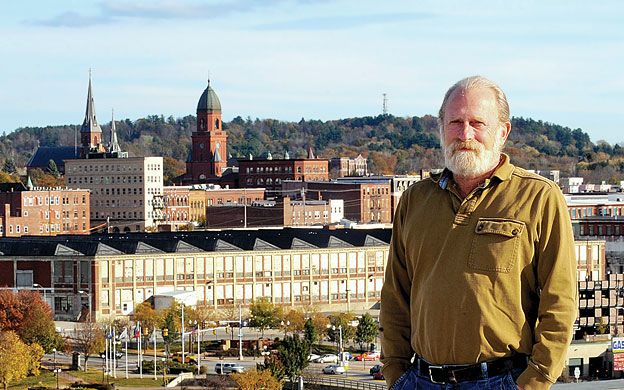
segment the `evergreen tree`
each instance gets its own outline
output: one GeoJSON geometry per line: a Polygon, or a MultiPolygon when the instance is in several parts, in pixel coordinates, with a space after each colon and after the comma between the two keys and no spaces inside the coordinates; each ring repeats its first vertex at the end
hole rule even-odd
{"type": "Polygon", "coordinates": [[[308,342],[311,346],[312,345],[318,341],[319,337],[318,332],[311,318],[308,318],[306,322],[305,321],[304,330],[305,338],[308,342]]]}
{"type": "Polygon", "coordinates": [[[48,161],[47,172],[52,175],[56,178],[58,178],[60,177],[60,173],[56,164],[54,160],[51,159],[48,161]]]}
{"type": "Polygon", "coordinates": [[[278,347],[278,357],[284,368],[285,375],[293,384],[301,374],[301,372],[309,365],[310,345],[305,338],[300,338],[298,334],[291,336],[286,336],[282,341],[278,347]]]}
{"type": "Polygon", "coordinates": [[[355,334],[355,341],[360,344],[360,348],[364,349],[362,345],[372,343],[378,335],[379,331],[378,327],[373,318],[369,313],[365,313],[359,321],[355,334]]]}
{"type": "Polygon", "coordinates": [[[15,163],[13,159],[7,158],[5,161],[3,168],[3,171],[9,173],[9,174],[13,174],[17,172],[17,169],[15,163]]]}

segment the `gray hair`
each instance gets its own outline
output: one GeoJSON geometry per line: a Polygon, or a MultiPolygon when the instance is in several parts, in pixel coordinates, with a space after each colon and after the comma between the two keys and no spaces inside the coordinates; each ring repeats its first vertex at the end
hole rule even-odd
{"type": "Polygon", "coordinates": [[[457,90],[468,90],[476,88],[490,88],[494,93],[497,101],[499,121],[502,123],[510,121],[510,112],[508,102],[505,94],[497,84],[490,80],[482,76],[472,76],[463,79],[454,84],[445,94],[444,99],[440,108],[438,116],[440,124],[440,129],[442,128],[444,121],[444,112],[449,99],[452,93],[457,90]]]}

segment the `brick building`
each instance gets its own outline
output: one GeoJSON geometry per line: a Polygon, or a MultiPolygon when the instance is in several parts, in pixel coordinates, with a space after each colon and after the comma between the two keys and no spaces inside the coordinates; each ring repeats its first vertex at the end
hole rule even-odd
{"type": "Polygon", "coordinates": [[[368,174],[367,163],[367,159],[360,154],[356,158],[342,157],[335,157],[330,159],[330,171],[333,177],[365,176],[369,175],[368,174]]]}
{"type": "MultiPolygon", "coordinates": [[[[190,186],[168,186],[163,188],[163,219],[159,221],[159,225],[169,225],[169,230],[176,230],[180,227],[192,223],[196,225],[202,225],[206,223],[207,217],[207,210],[214,206],[225,206],[250,205],[254,202],[264,200],[264,196],[265,192],[264,188],[233,189],[229,188],[222,188],[218,185],[210,184],[198,184],[190,186]]],[[[228,226],[226,222],[223,226],[228,226]]]]}
{"type": "Polygon", "coordinates": [[[282,182],[287,180],[304,182],[311,181],[329,181],[328,160],[316,159],[310,149],[307,159],[239,159],[239,179],[240,187],[264,187],[270,195],[279,195],[282,188],[282,182]]]}
{"type": "Polygon", "coordinates": [[[222,113],[220,100],[208,81],[208,85],[200,97],[197,106],[197,125],[196,130],[192,132],[191,139],[191,152],[186,163],[186,173],[178,179],[183,184],[203,183],[222,176],[227,166],[227,134],[224,130],[222,124],[222,113]]]}
{"type": "Polygon", "coordinates": [[[282,190],[284,196],[289,196],[295,199],[300,198],[303,189],[305,199],[326,200],[341,199],[344,203],[344,218],[359,223],[392,223],[392,206],[390,178],[377,178],[373,180],[366,178],[361,180],[344,178],[340,180],[328,182],[311,181],[307,182],[287,181],[283,183],[282,190]]]}
{"type": "Polygon", "coordinates": [[[0,237],[14,237],[34,235],[42,235],[46,236],[62,234],[89,234],[91,228],[89,219],[90,207],[90,191],[83,189],[53,188],[33,188],[29,190],[22,183],[1,183],[0,189],[0,237]]]}

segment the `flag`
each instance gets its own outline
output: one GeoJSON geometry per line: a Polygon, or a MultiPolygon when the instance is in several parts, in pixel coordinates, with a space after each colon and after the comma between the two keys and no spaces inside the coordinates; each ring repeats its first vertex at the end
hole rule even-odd
{"type": "Polygon", "coordinates": [[[113,333],[111,328],[109,328],[108,333],[106,335],[106,339],[111,340],[113,337],[113,333]]]}
{"type": "Polygon", "coordinates": [[[124,328],[123,332],[118,335],[117,339],[120,341],[124,341],[128,339],[129,338],[128,335],[127,328],[124,328]]]}
{"type": "Polygon", "coordinates": [[[134,333],[133,337],[136,339],[140,338],[141,336],[141,330],[140,325],[137,324],[134,329],[134,333]]]}
{"type": "Polygon", "coordinates": [[[149,342],[155,342],[156,340],[156,331],[154,330],[151,334],[150,339],[149,337],[149,342]]]}

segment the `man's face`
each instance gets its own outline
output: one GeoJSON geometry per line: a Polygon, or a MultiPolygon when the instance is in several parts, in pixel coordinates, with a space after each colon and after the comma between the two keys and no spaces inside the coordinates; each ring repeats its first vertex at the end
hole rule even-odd
{"type": "Polygon", "coordinates": [[[499,164],[501,151],[511,128],[510,122],[500,123],[498,109],[494,92],[488,88],[474,88],[468,90],[458,89],[452,93],[447,103],[444,113],[444,121],[441,135],[446,167],[459,177],[470,178],[476,178],[494,169],[499,164]]]}

